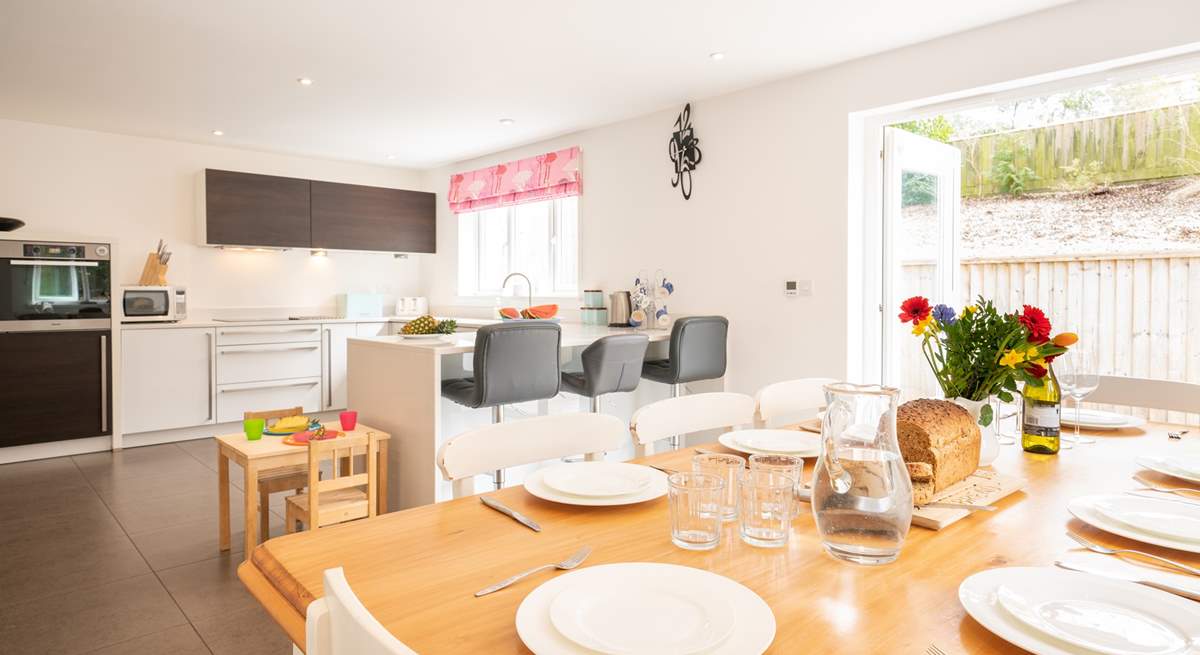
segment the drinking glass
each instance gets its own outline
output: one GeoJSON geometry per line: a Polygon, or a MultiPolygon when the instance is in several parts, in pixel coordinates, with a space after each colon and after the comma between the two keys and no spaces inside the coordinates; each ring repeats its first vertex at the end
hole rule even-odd
{"type": "Polygon", "coordinates": [[[705,473],[685,472],[675,472],[668,477],[668,494],[671,523],[671,539],[676,546],[689,550],[710,550],[719,545],[722,521],[721,504],[725,488],[723,479],[705,473]]]}
{"type": "Polygon", "coordinates": [[[1099,386],[1099,372],[1094,351],[1086,348],[1074,348],[1057,359],[1055,363],[1059,365],[1056,371],[1061,390],[1073,399],[1075,408],[1074,436],[1065,438],[1072,443],[1087,444],[1095,443],[1095,439],[1080,435],[1080,411],[1082,400],[1099,386]]]}
{"type": "Polygon", "coordinates": [[[811,507],[824,548],[835,558],[859,564],[874,565],[895,561],[910,529],[913,504],[911,480],[899,449],[896,425],[898,389],[876,385],[859,385],[843,382],[825,385],[828,407],[822,425],[822,451],[814,472],[811,507]]]}
{"type": "Polygon", "coordinates": [[[247,439],[252,441],[261,439],[265,426],[265,419],[259,418],[253,418],[243,420],[243,428],[247,439]]]}
{"type": "Polygon", "coordinates": [[[357,411],[351,410],[340,412],[339,417],[340,425],[344,431],[349,432],[354,430],[357,424],[357,411]]]}
{"type": "Polygon", "coordinates": [[[796,482],[794,478],[772,470],[757,469],[745,472],[740,481],[741,510],[740,519],[740,532],[742,540],[753,546],[777,548],[786,546],[788,540],[796,482]]]}
{"type": "Polygon", "coordinates": [[[749,457],[749,467],[751,471],[760,470],[769,471],[792,478],[795,482],[795,491],[792,503],[793,510],[792,519],[797,515],[800,489],[803,485],[804,460],[800,457],[782,454],[754,454],[749,457]]]}
{"type": "Polygon", "coordinates": [[[694,456],[693,461],[693,472],[712,475],[722,480],[724,486],[720,504],[721,517],[723,521],[732,521],[738,518],[738,482],[746,466],[746,460],[742,457],[730,454],[708,453],[694,456]]]}

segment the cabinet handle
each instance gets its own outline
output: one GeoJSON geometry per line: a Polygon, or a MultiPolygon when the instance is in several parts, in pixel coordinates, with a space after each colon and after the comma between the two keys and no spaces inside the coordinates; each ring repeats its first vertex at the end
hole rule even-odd
{"type": "Polygon", "coordinates": [[[318,328],[294,328],[290,329],[260,330],[222,330],[221,335],[274,335],[287,333],[310,332],[317,331],[318,328]]]}
{"type": "Polygon", "coordinates": [[[325,377],[326,395],[327,400],[324,408],[330,409],[332,405],[332,359],[331,355],[332,345],[331,329],[325,327],[324,331],[325,341],[324,345],[326,358],[326,373],[325,377]]]}
{"type": "Polygon", "coordinates": [[[267,348],[240,350],[221,350],[220,355],[241,354],[251,354],[274,353],[292,351],[315,350],[320,347],[316,345],[310,345],[308,346],[300,346],[277,348],[267,348]]]}
{"type": "Polygon", "coordinates": [[[319,381],[310,381],[298,382],[267,383],[237,388],[226,388],[218,389],[219,393],[224,393],[256,390],[265,389],[294,387],[307,386],[311,386],[315,384],[319,384],[319,381]]]}
{"type": "Polygon", "coordinates": [[[101,407],[101,433],[108,431],[108,374],[107,351],[107,335],[100,335],[100,357],[101,389],[100,393],[101,407]]]}
{"type": "Polygon", "coordinates": [[[214,335],[210,332],[206,332],[207,354],[207,359],[208,363],[207,370],[208,374],[207,385],[207,391],[209,396],[208,411],[208,415],[205,420],[207,422],[213,420],[215,399],[215,395],[213,392],[213,370],[215,361],[214,356],[214,335]]]}

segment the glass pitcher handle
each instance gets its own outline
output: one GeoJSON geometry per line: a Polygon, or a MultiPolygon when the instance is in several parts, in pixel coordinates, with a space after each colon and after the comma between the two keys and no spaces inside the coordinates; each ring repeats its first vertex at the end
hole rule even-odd
{"type": "Polygon", "coordinates": [[[840,463],[833,437],[834,427],[833,417],[837,414],[841,414],[841,420],[836,423],[844,430],[848,424],[850,411],[845,402],[839,399],[832,402],[827,408],[823,423],[822,434],[823,449],[820,464],[825,466],[830,482],[831,487],[838,495],[847,493],[851,488],[853,480],[851,476],[840,463]]]}

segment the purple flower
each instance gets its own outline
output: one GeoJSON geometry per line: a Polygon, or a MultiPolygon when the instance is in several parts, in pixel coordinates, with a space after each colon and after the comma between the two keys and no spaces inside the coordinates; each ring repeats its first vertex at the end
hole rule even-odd
{"type": "Polygon", "coordinates": [[[933,318],[941,324],[946,326],[953,325],[957,320],[955,310],[944,304],[938,304],[933,308],[932,313],[933,318]]]}

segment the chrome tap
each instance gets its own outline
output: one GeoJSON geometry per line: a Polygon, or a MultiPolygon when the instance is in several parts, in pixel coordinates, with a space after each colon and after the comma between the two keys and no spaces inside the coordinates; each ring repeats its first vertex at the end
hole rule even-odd
{"type": "Polygon", "coordinates": [[[502,283],[501,290],[503,291],[506,287],[509,280],[514,277],[518,276],[522,278],[526,281],[527,285],[528,298],[527,307],[532,307],[532,284],[529,278],[522,273],[514,272],[506,276],[506,277],[502,283]]]}

